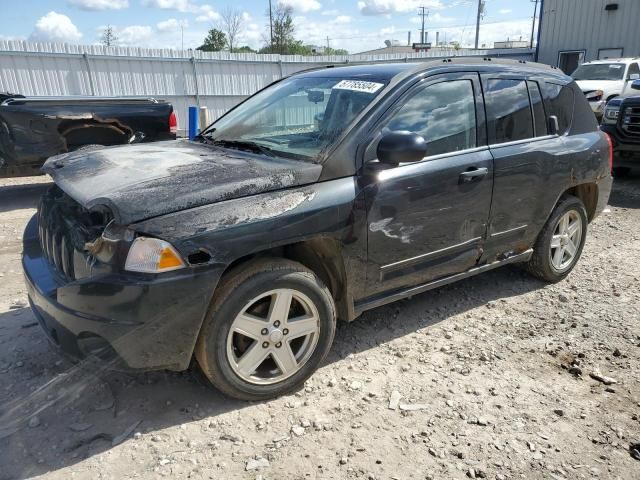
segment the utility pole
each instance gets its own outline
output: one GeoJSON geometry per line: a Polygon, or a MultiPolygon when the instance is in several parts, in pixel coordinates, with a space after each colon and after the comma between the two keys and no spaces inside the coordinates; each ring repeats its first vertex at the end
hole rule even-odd
{"type": "Polygon", "coordinates": [[[421,39],[420,43],[425,43],[425,17],[427,17],[429,13],[425,6],[421,6],[417,8],[420,10],[419,11],[418,15],[420,15],[422,19],[421,38],[421,39]]]}
{"type": "Polygon", "coordinates": [[[326,38],[326,48],[329,49],[330,47],[330,40],[328,36],[326,38]]]}
{"type": "Polygon", "coordinates": [[[484,8],[484,0],[478,0],[477,20],[476,25],[475,47],[475,49],[478,49],[479,43],[479,38],[480,22],[483,14],[484,8]]]}
{"type": "Polygon", "coordinates": [[[535,3],[534,4],[534,11],[533,16],[531,33],[530,48],[533,48],[534,35],[535,25],[536,20],[537,8],[539,0],[530,0],[535,3]]]}
{"type": "Polygon", "coordinates": [[[269,0],[269,12],[270,32],[270,45],[272,49],[273,47],[273,28],[272,9],[272,4],[271,0],[269,0]]]}

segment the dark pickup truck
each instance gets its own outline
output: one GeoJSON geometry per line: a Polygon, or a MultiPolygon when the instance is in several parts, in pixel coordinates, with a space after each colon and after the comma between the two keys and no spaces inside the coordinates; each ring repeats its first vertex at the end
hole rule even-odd
{"type": "Polygon", "coordinates": [[[28,293],[35,316],[50,339],[71,354],[121,362],[134,369],[186,369],[194,356],[211,382],[228,395],[251,400],[268,398],[298,389],[328,355],[338,320],[351,321],[370,309],[508,264],[521,263],[533,276],[548,282],[562,281],[576,265],[587,237],[588,224],[606,207],[611,187],[610,145],[575,82],[554,68],[519,61],[461,59],[330,68],[299,73],[268,86],[218,119],[194,141],[160,142],[65,154],[49,159],[43,168],[56,182],[25,229],[23,263],[28,293]]]}
{"type": "Polygon", "coordinates": [[[0,94],[0,177],[8,177],[40,174],[39,169],[47,158],[57,154],[73,151],[88,145],[119,145],[134,142],[145,142],[176,139],[177,120],[171,104],[153,99],[94,97],[25,97],[20,95],[0,94]]]}
{"type": "Polygon", "coordinates": [[[640,168],[640,79],[632,83],[631,88],[636,91],[638,95],[612,99],[606,105],[602,121],[601,129],[612,138],[614,156],[613,161],[614,172],[618,175],[623,175],[633,168],[640,168]]]}

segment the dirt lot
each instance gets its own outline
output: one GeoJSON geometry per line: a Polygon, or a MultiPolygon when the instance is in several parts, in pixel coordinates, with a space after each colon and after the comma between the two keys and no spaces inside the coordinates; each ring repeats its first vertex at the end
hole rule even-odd
{"type": "Polygon", "coordinates": [[[196,367],[185,373],[126,374],[102,371],[96,364],[72,365],[48,343],[27,306],[20,265],[21,232],[45,186],[43,177],[0,182],[0,480],[40,476],[64,479],[105,478],[320,479],[607,478],[640,478],[640,462],[629,455],[629,443],[640,442],[640,290],[640,176],[617,181],[608,209],[592,226],[582,260],[567,281],[551,286],[532,279],[516,268],[505,268],[369,312],[353,323],[339,325],[335,345],[327,362],[297,394],[264,403],[230,401],[208,386],[196,367]],[[608,385],[591,377],[594,370],[616,382],[608,385]]]}

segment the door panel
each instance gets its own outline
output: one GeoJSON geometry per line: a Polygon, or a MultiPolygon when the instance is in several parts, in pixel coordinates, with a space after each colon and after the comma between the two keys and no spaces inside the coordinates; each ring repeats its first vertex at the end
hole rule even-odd
{"type": "Polygon", "coordinates": [[[416,87],[398,102],[398,108],[383,121],[380,129],[407,130],[424,135],[428,145],[427,150],[438,153],[419,162],[400,165],[396,167],[384,166],[376,162],[365,165],[363,177],[368,213],[368,249],[367,290],[369,295],[413,285],[467,270],[475,265],[481,255],[490,209],[493,179],[493,161],[484,137],[484,117],[480,94],[479,78],[477,74],[451,74],[428,79],[425,84],[416,87]],[[468,105],[464,105],[460,99],[450,102],[445,100],[446,87],[428,89],[437,85],[464,79],[473,87],[468,94],[468,105]],[[433,106],[428,97],[429,91],[441,94],[438,98],[442,105],[433,106]],[[406,105],[420,105],[413,111],[407,111],[406,105]],[[458,128],[468,122],[473,131],[458,128]],[[450,151],[462,147],[462,151],[450,151]],[[472,112],[469,118],[469,104],[472,112]]]}
{"type": "Polygon", "coordinates": [[[368,252],[369,266],[367,278],[370,293],[412,285],[466,270],[475,265],[480,255],[490,207],[492,188],[492,157],[486,148],[481,150],[394,168],[379,173],[377,183],[369,187],[366,192],[370,206],[368,220],[368,252]],[[459,176],[470,168],[487,168],[487,176],[465,184],[459,176]]]}

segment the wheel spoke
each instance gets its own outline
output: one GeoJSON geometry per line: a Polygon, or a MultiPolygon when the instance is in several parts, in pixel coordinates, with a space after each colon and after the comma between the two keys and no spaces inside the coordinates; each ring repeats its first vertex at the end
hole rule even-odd
{"type": "Polygon", "coordinates": [[[555,250],[553,258],[553,262],[556,267],[556,268],[560,268],[562,264],[562,262],[564,255],[564,249],[563,247],[559,247],[555,250]]]}
{"type": "Polygon", "coordinates": [[[287,321],[292,299],[292,294],[288,291],[277,291],[272,298],[268,318],[268,322],[272,324],[276,321],[285,322],[287,321]]]}
{"type": "Polygon", "coordinates": [[[233,331],[260,341],[261,338],[261,331],[268,326],[268,323],[264,320],[249,314],[243,313],[237,317],[233,324],[233,331]]]}
{"type": "Polygon", "coordinates": [[[579,221],[575,221],[569,225],[567,232],[570,238],[573,238],[579,230],[580,229],[580,225],[579,221]]]}
{"type": "Polygon", "coordinates": [[[267,357],[269,350],[262,348],[259,342],[255,342],[241,357],[237,363],[238,370],[244,375],[248,377],[251,376],[267,357]]]}
{"type": "Polygon", "coordinates": [[[576,245],[575,245],[571,239],[570,239],[565,247],[566,252],[568,253],[571,258],[573,258],[575,256],[577,249],[576,245]]]}
{"type": "Polygon", "coordinates": [[[569,221],[569,215],[565,214],[561,219],[559,223],[559,230],[561,234],[566,234],[568,229],[569,221]]]}
{"type": "Polygon", "coordinates": [[[286,328],[290,331],[287,336],[289,339],[293,339],[313,333],[318,332],[318,321],[313,315],[309,315],[288,320],[286,328]]]}
{"type": "Polygon", "coordinates": [[[562,236],[560,235],[553,235],[551,242],[551,249],[558,248],[561,246],[561,240],[562,236]]]}
{"type": "Polygon", "coordinates": [[[288,342],[285,341],[280,348],[272,349],[272,355],[276,363],[281,371],[283,375],[287,375],[295,371],[298,365],[295,357],[288,342]]]}

